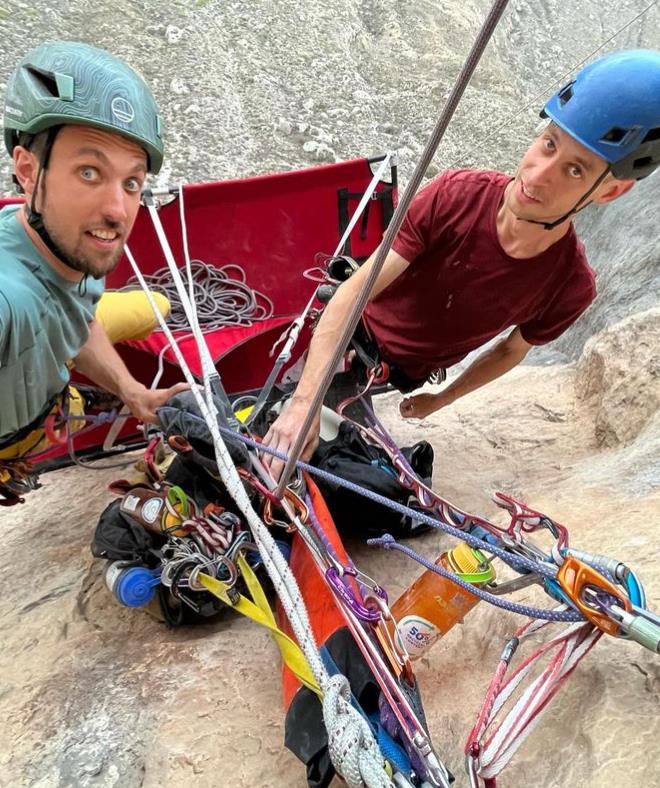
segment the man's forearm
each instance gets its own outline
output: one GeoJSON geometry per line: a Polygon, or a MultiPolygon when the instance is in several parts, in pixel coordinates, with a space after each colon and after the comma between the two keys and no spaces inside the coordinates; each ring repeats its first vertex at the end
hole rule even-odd
{"type": "Polygon", "coordinates": [[[511,351],[507,347],[506,340],[502,340],[493,347],[480,355],[448,386],[438,395],[442,400],[442,405],[450,404],[458,399],[498,378],[519,364],[526,355],[526,350],[511,351]]]}
{"type": "Polygon", "coordinates": [[[342,286],[337,291],[326,307],[312,338],[309,349],[304,369],[294,395],[295,400],[311,402],[321,379],[336,347],[351,308],[352,300],[349,288],[342,286]]]}
{"type": "Polygon", "coordinates": [[[88,339],[75,359],[76,368],[83,374],[99,386],[119,397],[122,401],[127,402],[134,394],[146,388],[133,377],[110,341],[101,324],[95,320],[90,323],[90,331],[88,339]]]}

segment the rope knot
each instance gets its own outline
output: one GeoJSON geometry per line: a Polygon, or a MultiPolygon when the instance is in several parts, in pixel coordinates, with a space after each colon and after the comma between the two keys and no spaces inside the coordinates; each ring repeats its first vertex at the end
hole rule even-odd
{"type": "Polygon", "coordinates": [[[396,540],[391,534],[387,533],[377,538],[368,539],[366,543],[370,546],[377,546],[382,547],[385,549],[390,549],[396,544],[396,540]]]}
{"type": "Polygon", "coordinates": [[[324,688],[323,711],[324,721],[328,735],[328,748],[332,763],[337,771],[351,788],[390,788],[391,782],[385,770],[383,757],[366,720],[351,704],[351,690],[347,680],[341,673],[330,676],[324,688]]]}

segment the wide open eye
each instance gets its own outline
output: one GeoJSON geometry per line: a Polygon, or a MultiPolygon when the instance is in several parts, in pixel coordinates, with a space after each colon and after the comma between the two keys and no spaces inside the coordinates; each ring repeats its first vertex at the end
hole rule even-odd
{"type": "Polygon", "coordinates": [[[82,178],[87,181],[95,181],[98,177],[98,171],[96,168],[88,166],[84,166],[79,171],[82,178]]]}
{"type": "Polygon", "coordinates": [[[128,178],[125,182],[125,186],[126,190],[132,193],[139,193],[142,187],[142,183],[140,179],[134,177],[128,178]]]}

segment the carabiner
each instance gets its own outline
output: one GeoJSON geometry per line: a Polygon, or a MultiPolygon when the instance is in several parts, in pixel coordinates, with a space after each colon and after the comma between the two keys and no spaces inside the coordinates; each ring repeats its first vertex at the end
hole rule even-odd
{"type": "Polygon", "coordinates": [[[478,772],[479,768],[479,761],[481,748],[478,741],[474,740],[466,751],[465,762],[465,768],[470,780],[470,788],[481,788],[481,784],[478,772]]]}
{"type": "MultiPolygon", "coordinates": [[[[271,494],[265,498],[262,516],[264,521],[267,525],[280,524],[283,522],[274,517],[273,510],[275,506],[282,507],[287,515],[293,520],[298,518],[303,524],[309,521],[309,511],[304,501],[289,487],[287,487],[281,500],[271,494]],[[287,511],[286,503],[290,505],[294,513],[287,511]]],[[[287,531],[293,531],[296,529],[296,525],[292,523],[287,525],[287,531]]]]}
{"type": "Polygon", "coordinates": [[[67,444],[69,433],[68,426],[61,409],[58,405],[46,418],[43,425],[44,433],[49,443],[53,445],[59,445],[63,446],[67,444]]]}
{"type": "Polygon", "coordinates": [[[573,556],[568,554],[558,571],[557,580],[562,590],[571,600],[574,606],[592,623],[603,631],[615,637],[621,636],[621,629],[620,624],[606,613],[598,609],[587,601],[586,596],[590,591],[605,593],[618,601],[627,614],[631,612],[631,604],[629,599],[614,585],[599,572],[573,556]]]}

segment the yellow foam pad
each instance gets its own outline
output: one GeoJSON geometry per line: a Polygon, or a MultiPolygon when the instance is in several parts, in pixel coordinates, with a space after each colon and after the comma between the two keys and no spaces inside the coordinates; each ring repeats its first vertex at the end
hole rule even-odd
{"type": "MultiPolygon", "coordinates": [[[[112,344],[129,339],[143,339],[159,326],[145,293],[137,290],[122,292],[105,292],[101,297],[96,309],[96,318],[103,326],[112,344]]],[[[153,297],[164,319],[168,316],[170,311],[170,303],[165,296],[157,292],[152,292],[153,297]]]]}

